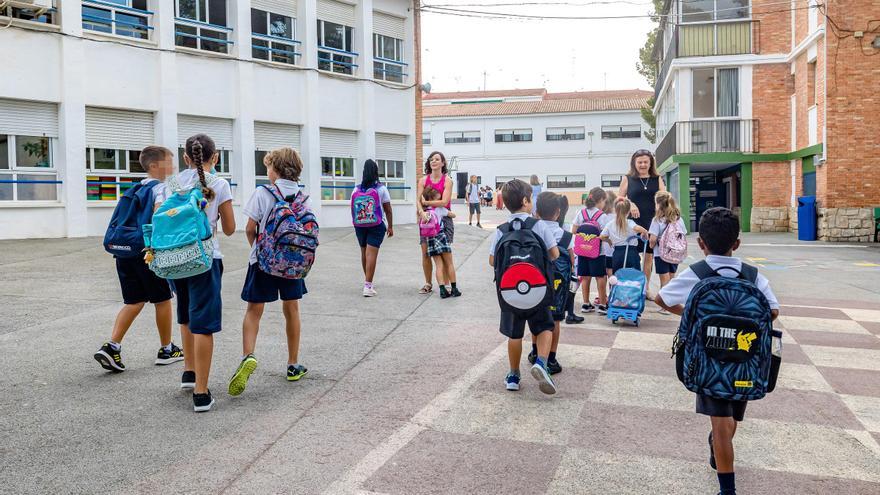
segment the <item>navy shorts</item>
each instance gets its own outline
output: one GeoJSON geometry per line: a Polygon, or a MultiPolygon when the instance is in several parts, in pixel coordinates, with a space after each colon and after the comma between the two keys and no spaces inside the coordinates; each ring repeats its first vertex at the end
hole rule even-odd
{"type": "Polygon", "coordinates": [[[632,268],[640,270],[640,261],[639,254],[635,246],[629,246],[629,250],[628,255],[625,256],[626,250],[626,246],[615,246],[612,263],[612,270],[615,272],[622,268],[632,268]],[[624,266],[624,259],[626,256],[626,266],[624,266]]]}
{"type": "Polygon", "coordinates": [[[601,255],[596,258],[589,258],[578,256],[577,269],[577,275],[580,277],[606,277],[606,265],[605,256],[601,255]]]}
{"type": "Polygon", "coordinates": [[[507,337],[511,339],[522,339],[524,336],[525,326],[528,322],[530,332],[534,335],[538,335],[545,331],[553,331],[555,324],[549,308],[544,308],[537,311],[527,318],[520,318],[509,312],[501,310],[500,323],[500,332],[507,337]]]}
{"type": "Polygon", "coordinates": [[[303,279],[287,279],[271,275],[261,271],[256,263],[249,265],[241,296],[242,300],[251,303],[268,303],[276,301],[280,298],[282,301],[299,300],[308,292],[303,279]]]}
{"type": "Polygon", "coordinates": [[[475,203],[468,203],[469,210],[469,214],[475,214],[473,213],[480,214],[481,212],[481,206],[479,202],[475,203]]]}
{"type": "Polygon", "coordinates": [[[384,223],[371,227],[354,227],[356,236],[360,247],[366,247],[367,245],[379,248],[384,240],[387,229],[384,223]]]}
{"type": "Polygon", "coordinates": [[[606,270],[610,270],[613,269],[613,255],[611,256],[607,256],[606,254],[605,258],[606,262],[606,270]]]}
{"type": "Polygon", "coordinates": [[[730,417],[739,422],[743,421],[748,401],[738,401],[712,398],[701,394],[696,394],[696,413],[718,417],[730,417]]]}
{"type": "Polygon", "coordinates": [[[158,303],[172,299],[171,289],[167,280],[159,277],[152,272],[141,257],[121,258],[116,257],[116,269],[120,283],[123,300],[125,304],[158,303]]]}
{"type": "Polygon", "coordinates": [[[187,324],[193,334],[212,334],[221,331],[222,310],[221,291],[221,282],[223,270],[223,263],[221,259],[214,259],[211,269],[201,274],[186,278],[170,281],[177,296],[177,316],[179,324],[187,324]]]}
{"type": "Polygon", "coordinates": [[[655,272],[659,275],[666,274],[675,274],[678,268],[678,264],[672,264],[665,261],[660,258],[655,256],[654,259],[655,272]]]}
{"type": "Polygon", "coordinates": [[[653,248],[651,248],[649,244],[646,250],[645,247],[645,242],[643,239],[639,238],[638,243],[638,252],[641,253],[644,251],[648,254],[653,254],[653,248]]]}

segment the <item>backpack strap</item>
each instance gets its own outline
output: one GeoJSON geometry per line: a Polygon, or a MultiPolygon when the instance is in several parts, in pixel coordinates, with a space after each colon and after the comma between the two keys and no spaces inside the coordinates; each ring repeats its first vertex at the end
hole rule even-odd
{"type": "Polygon", "coordinates": [[[274,189],[265,184],[261,186],[266,189],[273,197],[277,201],[284,201],[284,198],[278,186],[273,184],[274,189]]]}
{"type": "Polygon", "coordinates": [[[528,218],[522,221],[523,226],[521,226],[525,229],[529,230],[533,230],[533,227],[537,224],[538,220],[536,218],[532,217],[528,217],[528,218]]]}
{"type": "Polygon", "coordinates": [[[754,266],[742,263],[741,269],[739,277],[740,278],[747,280],[756,285],[758,274],[758,269],[754,266]]]}
{"type": "Polygon", "coordinates": [[[573,235],[572,233],[568,231],[564,231],[562,236],[559,242],[559,246],[563,246],[566,250],[571,243],[571,242],[573,235]]]}
{"type": "Polygon", "coordinates": [[[587,208],[583,208],[580,212],[584,223],[588,221],[589,219],[587,215],[587,208]]]}
{"type": "Polygon", "coordinates": [[[597,211],[590,219],[590,221],[598,223],[598,218],[605,213],[601,210],[597,210],[597,211]]]}
{"type": "Polygon", "coordinates": [[[701,280],[719,275],[704,259],[690,266],[690,268],[698,277],[701,280]]]}

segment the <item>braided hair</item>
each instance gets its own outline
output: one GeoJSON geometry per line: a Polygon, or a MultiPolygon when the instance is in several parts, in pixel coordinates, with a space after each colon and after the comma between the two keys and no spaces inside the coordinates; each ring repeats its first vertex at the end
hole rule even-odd
{"type": "Polygon", "coordinates": [[[204,163],[212,160],[216,152],[216,145],[212,138],[204,134],[199,134],[189,137],[185,144],[185,153],[190,159],[195,166],[202,188],[202,193],[206,200],[210,201],[214,199],[215,195],[214,191],[209,188],[205,177],[205,173],[203,167],[204,163]]]}

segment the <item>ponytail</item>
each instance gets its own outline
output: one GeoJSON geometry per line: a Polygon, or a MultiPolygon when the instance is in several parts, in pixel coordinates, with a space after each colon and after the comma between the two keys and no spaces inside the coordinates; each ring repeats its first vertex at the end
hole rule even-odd
{"type": "Polygon", "coordinates": [[[206,161],[212,159],[216,153],[216,147],[214,141],[208,136],[204,134],[197,134],[187,139],[185,146],[185,152],[195,167],[198,174],[199,180],[202,186],[201,190],[203,195],[206,200],[210,201],[214,199],[215,195],[214,191],[209,188],[205,176],[203,166],[206,161]]]}
{"type": "Polygon", "coordinates": [[[625,234],[627,231],[628,218],[631,208],[631,204],[629,200],[625,198],[623,198],[616,203],[615,210],[616,217],[615,218],[616,227],[621,235],[625,234]]]}

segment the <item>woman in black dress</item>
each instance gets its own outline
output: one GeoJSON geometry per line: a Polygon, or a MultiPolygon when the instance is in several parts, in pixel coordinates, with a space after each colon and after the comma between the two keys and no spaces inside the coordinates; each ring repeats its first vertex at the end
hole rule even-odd
{"type": "MultiPolygon", "coordinates": [[[[650,151],[642,149],[637,151],[632,155],[629,172],[622,178],[618,195],[618,201],[622,198],[628,198],[632,204],[631,216],[636,223],[648,230],[655,213],[655,196],[658,191],[666,191],[666,186],[662,178],[658,175],[654,156],[650,151]]],[[[642,268],[647,280],[650,281],[653,264],[653,249],[648,247],[642,264],[642,268]]],[[[645,247],[640,240],[638,248],[640,252],[645,247]]]]}

